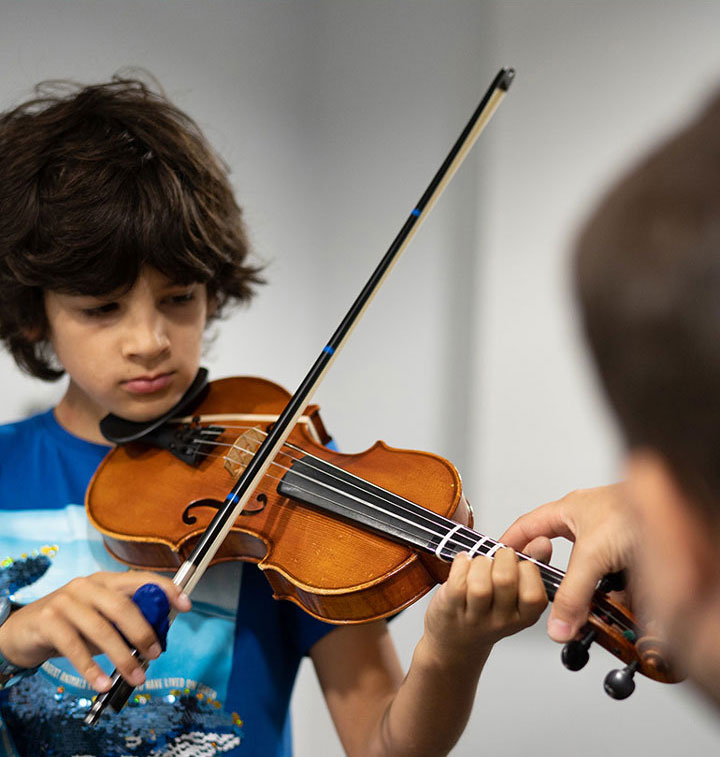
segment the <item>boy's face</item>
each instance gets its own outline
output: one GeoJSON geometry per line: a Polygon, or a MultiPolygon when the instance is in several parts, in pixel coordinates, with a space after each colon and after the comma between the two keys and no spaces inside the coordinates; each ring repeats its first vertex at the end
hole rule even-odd
{"type": "Polygon", "coordinates": [[[98,429],[99,420],[110,412],[133,421],[148,420],[165,412],[179,400],[194,378],[198,369],[208,309],[206,288],[204,284],[177,285],[153,268],[145,268],[128,292],[106,297],[61,294],[51,291],[45,292],[45,305],[49,328],[49,337],[58,359],[68,374],[70,381],[67,392],[56,409],[58,420],[70,431],[89,440],[103,441],[98,429]]]}

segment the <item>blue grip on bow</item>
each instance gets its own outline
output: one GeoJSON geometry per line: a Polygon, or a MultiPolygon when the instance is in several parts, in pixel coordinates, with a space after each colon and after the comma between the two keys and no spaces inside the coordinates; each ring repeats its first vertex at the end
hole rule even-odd
{"type": "Polygon", "coordinates": [[[169,626],[169,618],[170,606],[166,594],[157,584],[148,583],[138,588],[132,598],[144,616],[155,632],[163,651],[166,649],[166,639],[169,626]]]}

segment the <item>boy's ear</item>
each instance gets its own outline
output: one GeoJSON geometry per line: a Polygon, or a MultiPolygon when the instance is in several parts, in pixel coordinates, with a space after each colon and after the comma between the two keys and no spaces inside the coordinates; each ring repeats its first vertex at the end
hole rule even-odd
{"type": "Polygon", "coordinates": [[[22,329],[22,334],[25,339],[30,342],[34,343],[45,339],[45,335],[44,330],[41,326],[37,325],[32,327],[22,329]]]}

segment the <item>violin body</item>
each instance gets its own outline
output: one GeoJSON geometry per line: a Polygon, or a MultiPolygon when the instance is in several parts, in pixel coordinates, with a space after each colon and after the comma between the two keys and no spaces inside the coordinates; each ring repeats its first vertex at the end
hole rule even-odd
{"type": "MultiPolygon", "coordinates": [[[[223,431],[213,439],[211,451],[193,466],[164,450],[138,440],[112,448],[96,472],[87,490],[86,507],[90,522],[102,533],[107,549],[115,558],[135,568],[174,572],[189,555],[243,469],[242,452],[232,448],[249,427],[266,430],[290,398],[286,390],[271,382],[260,378],[236,377],[210,382],[207,396],[177,427],[210,425],[223,431]]],[[[236,522],[212,562],[240,559],[258,564],[268,578],[276,597],[293,601],[317,618],[336,623],[355,623],[384,618],[408,606],[448,576],[449,562],[400,544],[349,521],[280,494],[276,489],[291,459],[280,455],[236,522]]],[[[359,454],[343,454],[323,446],[329,440],[315,407],[310,407],[287,441],[310,454],[438,514],[471,527],[471,511],[464,498],[459,473],[448,461],[431,453],[392,449],[380,441],[359,454]]],[[[251,444],[252,437],[239,446],[251,444]]]]}

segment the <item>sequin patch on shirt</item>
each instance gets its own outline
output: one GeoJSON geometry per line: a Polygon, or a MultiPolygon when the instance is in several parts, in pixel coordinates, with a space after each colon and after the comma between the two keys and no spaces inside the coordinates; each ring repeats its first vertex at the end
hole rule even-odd
{"type": "Polygon", "coordinates": [[[51,681],[39,675],[24,680],[7,691],[10,706],[4,708],[3,717],[16,742],[15,746],[20,754],[40,754],[52,757],[210,757],[216,755],[237,756],[242,737],[242,722],[237,715],[225,712],[219,702],[185,690],[158,697],[143,696],[133,698],[120,713],[106,712],[95,726],[86,726],[83,721],[92,699],[67,695],[51,681]],[[43,701],[43,708],[38,707],[38,701],[43,701]]]}

